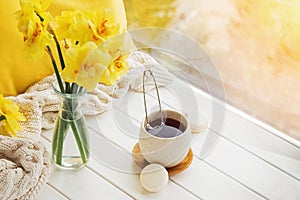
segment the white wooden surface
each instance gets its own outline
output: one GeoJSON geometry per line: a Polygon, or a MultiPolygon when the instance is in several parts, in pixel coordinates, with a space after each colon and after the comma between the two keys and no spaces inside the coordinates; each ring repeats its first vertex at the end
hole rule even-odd
{"type": "MultiPolygon", "coordinates": [[[[167,186],[161,193],[149,193],[140,186],[138,173],[141,169],[133,162],[130,152],[138,140],[138,126],[144,114],[142,94],[129,91],[122,101],[114,102],[112,110],[96,116],[87,116],[87,122],[90,130],[91,152],[92,156],[87,166],[79,171],[73,172],[60,171],[53,167],[49,182],[44,186],[38,198],[43,200],[62,199],[205,199],[209,200],[218,199],[279,199],[300,200],[300,147],[299,142],[291,139],[279,132],[249,116],[227,105],[225,107],[225,115],[222,133],[207,131],[197,136],[193,144],[194,159],[192,165],[185,171],[180,174],[171,177],[167,186]],[[210,154],[203,158],[200,153],[208,134],[214,134],[219,139],[210,154]],[[128,126],[123,127],[122,122],[129,122],[128,126]]],[[[168,88],[160,88],[160,93],[164,108],[176,109],[189,114],[191,121],[211,123],[212,116],[217,113],[212,112],[212,98],[207,94],[176,79],[168,88]],[[198,105],[190,104],[191,96],[177,95],[184,92],[191,89],[198,105]],[[196,107],[199,111],[199,116],[190,116],[196,107]]],[[[52,130],[43,131],[42,140],[47,148],[51,149],[52,130]]],[[[147,101],[150,107],[157,104],[153,91],[148,94],[147,101]]]]}

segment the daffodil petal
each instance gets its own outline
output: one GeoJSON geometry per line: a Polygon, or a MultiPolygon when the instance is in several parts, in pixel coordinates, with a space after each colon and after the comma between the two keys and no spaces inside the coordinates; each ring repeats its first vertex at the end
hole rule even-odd
{"type": "Polygon", "coordinates": [[[15,119],[10,116],[6,116],[6,121],[8,126],[6,126],[7,128],[6,130],[10,131],[14,136],[17,136],[17,131],[23,130],[22,129],[22,128],[16,119],[15,119]]]}
{"type": "Polygon", "coordinates": [[[5,117],[5,119],[1,121],[2,126],[3,125],[6,132],[7,133],[0,133],[6,135],[10,135],[17,136],[17,131],[22,130],[22,128],[19,123],[19,121],[24,121],[26,120],[22,113],[19,112],[19,108],[17,104],[11,100],[6,98],[1,94],[0,95],[0,115],[5,117]]]}

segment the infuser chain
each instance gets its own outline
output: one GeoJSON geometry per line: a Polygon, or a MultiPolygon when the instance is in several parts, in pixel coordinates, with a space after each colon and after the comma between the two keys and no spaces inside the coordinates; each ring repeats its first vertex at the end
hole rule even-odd
{"type": "Polygon", "coordinates": [[[158,87],[154,76],[151,70],[145,70],[143,74],[143,92],[144,102],[144,106],[146,117],[146,121],[147,123],[146,128],[151,129],[158,128],[156,127],[152,127],[149,122],[147,110],[146,96],[145,87],[145,77],[147,74],[148,71],[149,73],[152,77],[155,85],[156,92],[158,100],[159,107],[160,111],[161,119],[161,123],[159,127],[163,125],[164,125],[163,119],[163,115],[161,105],[160,98],[158,90],[158,87]]]}

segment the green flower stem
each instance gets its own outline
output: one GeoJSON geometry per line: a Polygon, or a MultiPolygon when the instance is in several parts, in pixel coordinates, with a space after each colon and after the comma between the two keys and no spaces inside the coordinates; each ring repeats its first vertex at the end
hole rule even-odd
{"type": "Polygon", "coordinates": [[[62,154],[63,148],[64,138],[68,130],[68,126],[69,127],[65,121],[62,120],[64,119],[60,119],[59,122],[58,132],[57,134],[58,136],[57,141],[53,141],[56,143],[54,145],[57,153],[56,154],[56,163],[60,165],[62,164],[62,154]]]}
{"type": "Polygon", "coordinates": [[[72,83],[71,87],[71,91],[73,94],[77,93],[78,87],[78,86],[76,83],[72,83]]]}
{"type": "Polygon", "coordinates": [[[56,130],[57,130],[56,134],[53,139],[53,150],[52,154],[56,156],[56,163],[61,166],[62,162],[63,146],[66,135],[70,127],[71,126],[73,134],[77,144],[82,160],[83,163],[87,162],[87,158],[89,157],[89,151],[87,141],[88,143],[87,136],[87,131],[83,126],[82,128],[81,124],[84,123],[83,118],[81,118],[77,121],[74,120],[74,116],[72,116],[72,110],[78,105],[73,105],[72,100],[70,101],[64,101],[63,106],[65,111],[61,112],[62,117],[58,122],[56,130]]]}
{"type": "Polygon", "coordinates": [[[65,82],[66,88],[66,92],[70,94],[71,94],[70,85],[68,82],[65,82]]]}
{"type": "Polygon", "coordinates": [[[7,118],[3,115],[0,116],[0,121],[5,120],[7,118]]]}
{"type": "Polygon", "coordinates": [[[55,129],[54,129],[55,131],[53,136],[52,145],[52,158],[54,158],[55,153],[57,149],[56,150],[57,146],[58,133],[59,129],[58,131],[59,127],[58,129],[59,125],[59,120],[56,120],[55,129]]]}
{"type": "MultiPolygon", "coordinates": [[[[59,42],[53,29],[49,24],[47,28],[47,29],[49,32],[49,33],[53,35],[53,38],[55,42],[59,58],[61,66],[61,69],[64,70],[65,66],[64,58],[63,57],[61,48],[59,42]]],[[[70,83],[67,82],[65,83],[66,87],[66,91],[67,93],[71,93],[73,91],[71,90],[70,89],[70,83]]]]}
{"type": "Polygon", "coordinates": [[[52,63],[56,76],[59,86],[60,89],[63,94],[65,91],[63,85],[63,83],[58,70],[55,59],[54,59],[50,46],[47,46],[46,48],[47,52],[49,55],[51,59],[52,63]]]}
{"type": "Polygon", "coordinates": [[[82,117],[77,121],[77,125],[79,132],[80,134],[81,132],[81,136],[83,143],[86,157],[88,158],[89,156],[89,150],[88,145],[89,147],[88,141],[88,137],[87,139],[88,133],[88,132],[86,128],[86,127],[81,126],[81,124],[85,124],[84,118],[82,117]]]}
{"type": "Polygon", "coordinates": [[[73,131],[74,136],[77,143],[77,145],[79,149],[83,164],[84,163],[88,162],[87,161],[87,157],[84,146],[83,147],[82,142],[78,132],[77,129],[76,125],[74,121],[71,122],[71,127],[73,131]]]}
{"type": "Polygon", "coordinates": [[[83,87],[81,85],[78,92],[79,94],[83,89],[83,87]]]}
{"type": "Polygon", "coordinates": [[[55,127],[58,127],[55,132],[53,137],[52,146],[52,155],[56,155],[56,163],[61,165],[62,161],[62,157],[63,145],[64,141],[70,126],[69,125],[67,122],[62,119],[58,119],[60,120],[57,120],[57,123],[55,127]],[[57,152],[56,154],[54,153],[57,152]]]}

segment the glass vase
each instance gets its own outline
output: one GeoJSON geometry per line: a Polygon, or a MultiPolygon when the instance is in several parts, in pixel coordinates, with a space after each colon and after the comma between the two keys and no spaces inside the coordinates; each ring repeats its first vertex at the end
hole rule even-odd
{"type": "Polygon", "coordinates": [[[52,159],[56,166],[66,169],[78,169],[82,167],[87,164],[89,157],[89,142],[87,128],[85,119],[80,109],[80,99],[87,91],[83,90],[78,93],[74,94],[68,94],[62,93],[54,88],[55,94],[59,96],[62,102],[60,108],[59,114],[56,120],[53,137],[52,146],[52,159]]]}

